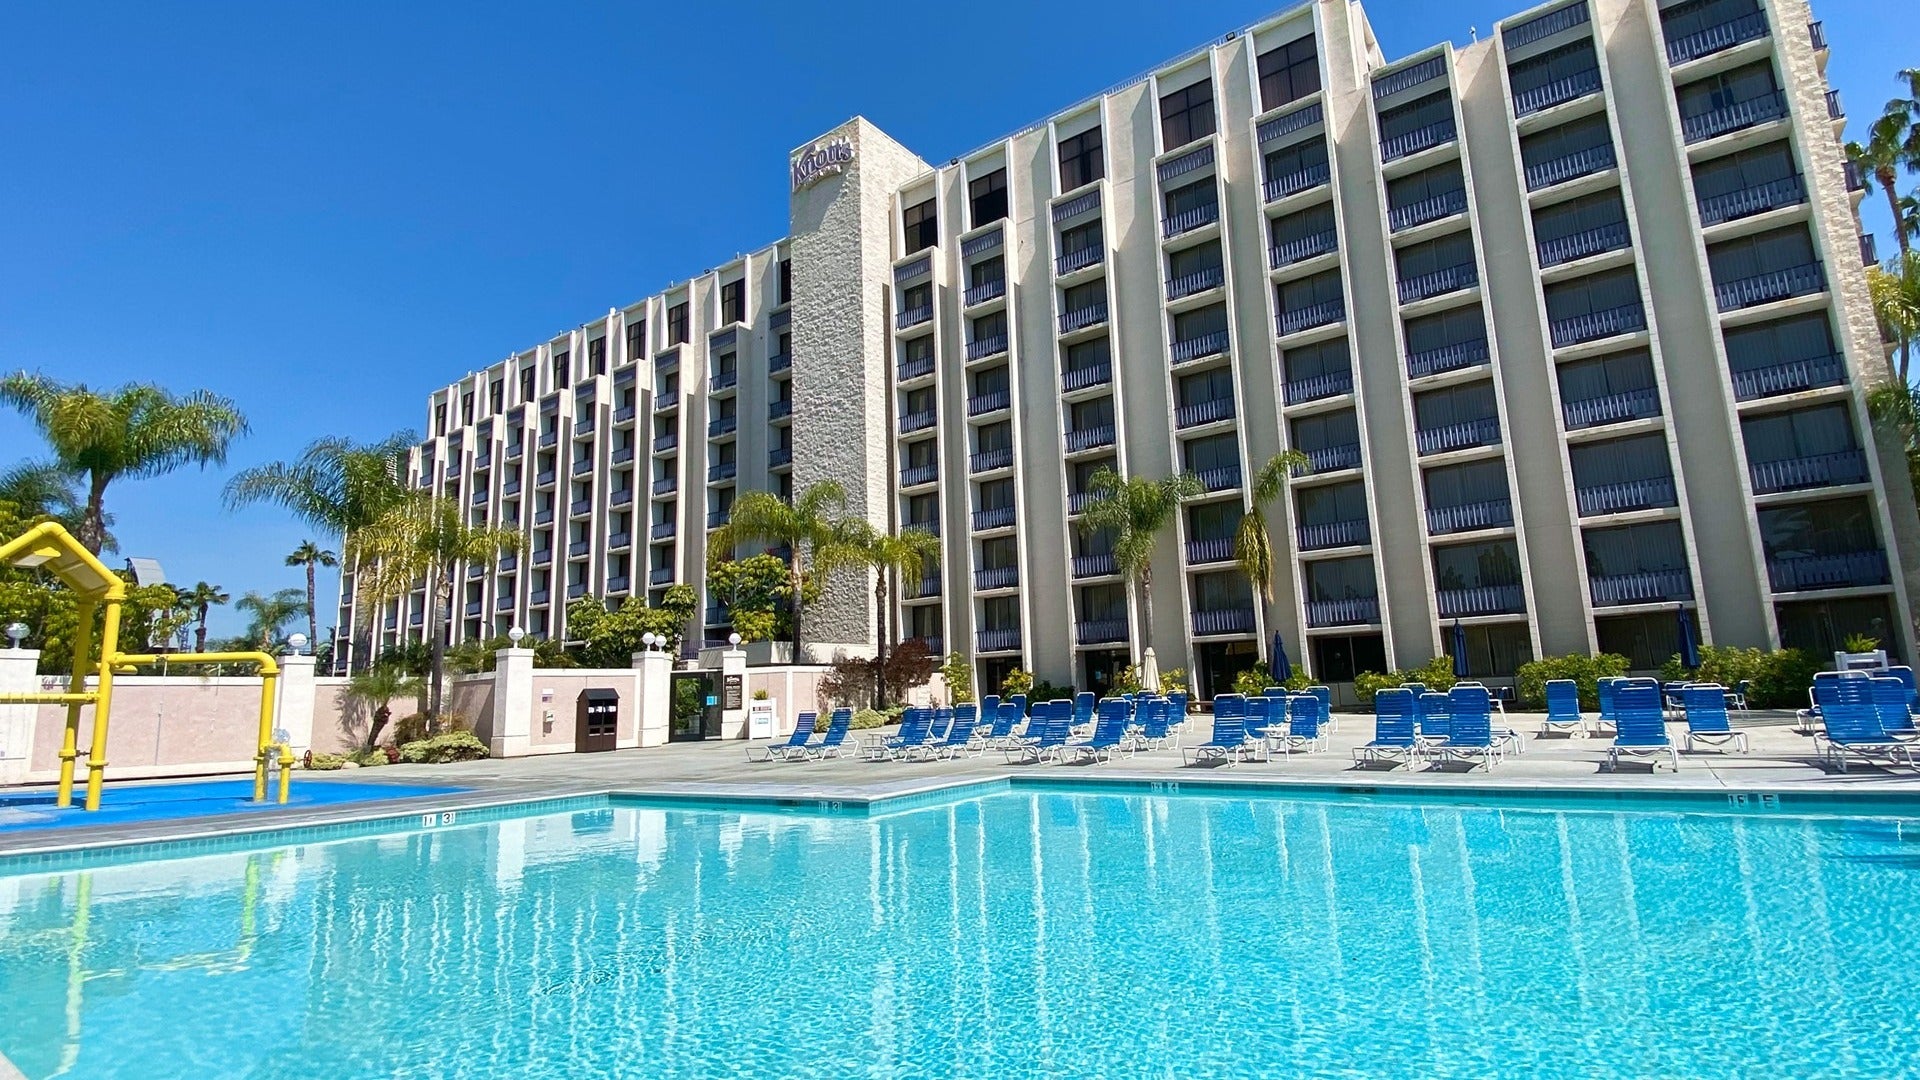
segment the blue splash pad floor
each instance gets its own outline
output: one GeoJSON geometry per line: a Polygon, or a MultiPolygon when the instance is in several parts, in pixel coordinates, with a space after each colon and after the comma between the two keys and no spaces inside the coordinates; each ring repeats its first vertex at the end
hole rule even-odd
{"type": "Polygon", "coordinates": [[[170,783],[106,783],[99,810],[90,813],[82,809],[83,785],[76,785],[74,807],[56,809],[54,788],[0,790],[0,833],[67,827],[125,824],[241,813],[266,813],[278,809],[292,809],[458,793],[468,789],[450,786],[336,781],[308,781],[295,777],[287,804],[253,802],[253,780],[205,781],[170,783]]]}

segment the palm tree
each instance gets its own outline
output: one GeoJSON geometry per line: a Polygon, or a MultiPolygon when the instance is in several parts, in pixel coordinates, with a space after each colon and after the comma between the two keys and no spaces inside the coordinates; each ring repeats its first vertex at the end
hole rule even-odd
{"type": "Polygon", "coordinates": [[[335,552],[320,547],[311,540],[305,540],[285,560],[286,566],[303,566],[305,570],[309,633],[308,638],[310,647],[318,648],[317,617],[315,609],[316,569],[322,566],[331,568],[339,565],[335,552]]]}
{"type": "Polygon", "coordinates": [[[842,485],[830,480],[815,483],[803,491],[790,503],[768,492],[752,491],[741,495],[732,508],[729,522],[709,539],[710,550],[726,552],[748,542],[786,548],[792,583],[791,624],[794,661],[800,663],[806,560],[811,557],[818,564],[835,542],[838,519],[847,498],[842,485]]]}
{"type": "MultiPolygon", "coordinates": [[[[1862,172],[1873,178],[1886,196],[1902,261],[1910,251],[1910,241],[1900,195],[1897,188],[1899,173],[1920,171],[1920,70],[1910,69],[1898,72],[1898,77],[1906,82],[1909,95],[1890,100],[1868,129],[1866,142],[1852,141],[1845,144],[1844,153],[1862,172]]],[[[1906,382],[1910,359],[1909,348],[1903,344],[1899,372],[1901,383],[1906,382]]]]}
{"type": "Polygon", "coordinates": [[[1152,602],[1152,559],[1160,534],[1173,522],[1182,501],[1205,491],[1197,477],[1185,472],[1155,482],[1139,477],[1124,479],[1111,469],[1102,468],[1089,480],[1087,505],[1079,526],[1087,533],[1110,531],[1114,535],[1113,554],[1117,568],[1127,578],[1130,591],[1137,589],[1145,620],[1143,627],[1143,666],[1157,679],[1152,646],[1153,609],[1152,602]]]}
{"type": "Polygon", "coordinates": [[[86,478],[86,494],[77,539],[97,556],[106,542],[105,490],[114,479],[158,477],[188,464],[206,465],[223,463],[231,440],[247,432],[247,423],[232,401],[202,390],[178,398],[154,384],[130,384],[102,394],[81,383],[65,384],[38,373],[19,372],[0,380],[0,401],[14,406],[39,428],[61,470],[86,478]]]}
{"type": "Polygon", "coordinates": [[[183,594],[183,602],[194,610],[196,626],[195,639],[195,652],[204,652],[206,648],[207,622],[210,607],[227,604],[231,598],[221,587],[202,581],[183,594]]]}
{"type": "MultiPolygon", "coordinates": [[[[21,462],[0,475],[0,502],[9,503],[22,520],[48,519],[58,522],[77,535],[84,516],[84,503],[74,490],[72,473],[54,462],[21,462]]],[[[103,551],[118,551],[117,543],[109,533],[103,536],[103,551]]],[[[105,515],[104,525],[112,525],[111,515],[105,515]]]]}
{"type": "Polygon", "coordinates": [[[917,528],[908,528],[895,535],[875,528],[863,519],[850,519],[840,525],[833,543],[827,545],[824,558],[816,558],[816,566],[854,565],[876,571],[874,592],[877,614],[878,642],[875,669],[875,708],[886,709],[885,669],[891,641],[887,616],[892,589],[899,581],[919,581],[928,562],[938,562],[941,541],[933,533],[917,528]]]}
{"type": "Polygon", "coordinates": [[[272,651],[285,624],[307,612],[307,604],[299,589],[287,588],[266,595],[255,591],[246,592],[234,605],[237,610],[250,613],[251,620],[248,636],[256,641],[262,651],[272,651]]]}
{"type": "Polygon", "coordinates": [[[437,719],[441,710],[445,656],[456,565],[489,563],[505,552],[519,552],[525,543],[520,533],[512,529],[467,523],[456,500],[421,492],[410,494],[347,537],[346,558],[361,570],[355,585],[367,595],[370,607],[411,593],[416,581],[428,583],[425,619],[431,650],[428,716],[437,719]]]}
{"type": "Polygon", "coordinates": [[[421,689],[420,680],[409,674],[399,664],[377,663],[350,678],[345,689],[347,702],[365,707],[370,711],[370,721],[363,748],[372,751],[391,716],[391,702],[397,698],[408,696],[418,697],[421,689]]]}
{"type": "Polygon", "coordinates": [[[1283,496],[1292,473],[1310,469],[1310,459],[1300,450],[1288,449],[1272,455],[1255,473],[1251,489],[1251,505],[1241,519],[1235,536],[1234,557],[1239,568],[1247,577],[1264,609],[1272,606],[1274,566],[1271,537],[1263,507],[1279,500],[1283,496]]]}

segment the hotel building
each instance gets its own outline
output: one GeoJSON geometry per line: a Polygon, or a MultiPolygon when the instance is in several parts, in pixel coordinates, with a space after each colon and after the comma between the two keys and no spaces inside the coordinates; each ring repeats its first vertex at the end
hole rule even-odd
{"type": "MultiPolygon", "coordinates": [[[[1649,669],[1677,650],[1681,611],[1708,643],[1833,649],[1846,634],[1869,633],[1909,658],[1920,530],[1898,440],[1875,438],[1864,395],[1889,376],[1862,269],[1874,256],[1854,213],[1866,186],[1844,161],[1821,28],[1801,0],[1573,0],[1514,14],[1477,41],[1387,60],[1357,4],[1320,0],[1287,10],[938,167],[857,118],[792,153],[791,236],[475,372],[432,394],[411,478],[529,536],[528,553],[456,573],[454,640],[525,630],[559,638],[571,598],[657,597],[676,581],[704,590],[709,533],[749,489],[786,494],[831,477],[875,526],[936,531],[944,561],[895,599],[894,630],[972,657],[982,687],[1014,667],[1096,688],[1137,655],[1147,629],[1103,537],[1076,522],[1097,469],[1156,479],[1184,470],[1202,482],[1153,560],[1153,641],[1162,668],[1187,666],[1203,695],[1255,659],[1275,633],[1320,681],[1420,663],[1464,640],[1471,672],[1499,680],[1529,657],[1606,650],[1649,669]],[[1285,449],[1310,461],[1266,513],[1278,572],[1269,604],[1235,567],[1232,541],[1260,466],[1285,449]]],[[[872,591],[844,585],[807,616],[816,657],[873,647],[872,591]]],[[[423,633],[423,592],[366,620],[381,644],[423,633]]],[[[724,639],[729,616],[708,598],[687,641],[724,639]]]]}

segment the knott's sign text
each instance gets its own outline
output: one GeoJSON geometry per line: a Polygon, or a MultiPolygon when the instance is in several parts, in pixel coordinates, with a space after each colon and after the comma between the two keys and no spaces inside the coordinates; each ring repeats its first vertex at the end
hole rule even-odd
{"type": "Polygon", "coordinates": [[[796,192],[808,187],[830,175],[842,172],[854,160],[855,152],[851,140],[843,136],[826,142],[816,144],[796,156],[791,166],[792,190],[796,192]]]}

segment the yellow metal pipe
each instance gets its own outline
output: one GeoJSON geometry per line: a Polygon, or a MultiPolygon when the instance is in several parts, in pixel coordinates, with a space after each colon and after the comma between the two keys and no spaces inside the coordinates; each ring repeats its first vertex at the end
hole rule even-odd
{"type": "Polygon", "coordinates": [[[288,744],[283,742],[279,745],[280,753],[280,770],[278,784],[277,800],[278,804],[284,805],[289,802],[291,769],[294,759],[288,744]]]}
{"type": "Polygon", "coordinates": [[[256,759],[254,802],[265,802],[267,798],[267,777],[273,741],[273,719],[277,682],[277,671],[262,671],[262,690],[256,759]]]}
{"type": "Polygon", "coordinates": [[[96,688],[97,697],[88,765],[88,776],[85,808],[90,812],[99,808],[104,774],[114,666],[119,662],[118,649],[121,609],[119,601],[105,604],[104,624],[100,642],[100,659],[96,688]]]}
{"type": "MultiPolygon", "coordinates": [[[[85,701],[69,701],[61,748],[59,752],[60,770],[56,808],[69,808],[72,802],[75,762],[78,755],[77,744],[82,705],[88,702],[98,703],[94,695],[88,694],[85,701]]],[[[72,654],[73,663],[68,685],[69,693],[84,692],[93,642],[92,637],[93,622],[98,608],[98,603],[83,601],[78,608],[78,624],[72,654]]]]}
{"type": "Polygon", "coordinates": [[[176,665],[203,665],[221,663],[253,663],[259,665],[259,673],[264,675],[280,673],[277,663],[269,653],[255,651],[239,651],[237,652],[156,654],[117,654],[114,661],[118,665],[147,665],[165,662],[176,665]]]}
{"type": "Polygon", "coordinates": [[[86,704],[95,701],[95,695],[90,692],[63,692],[29,693],[0,693],[0,704],[86,704]]]}

